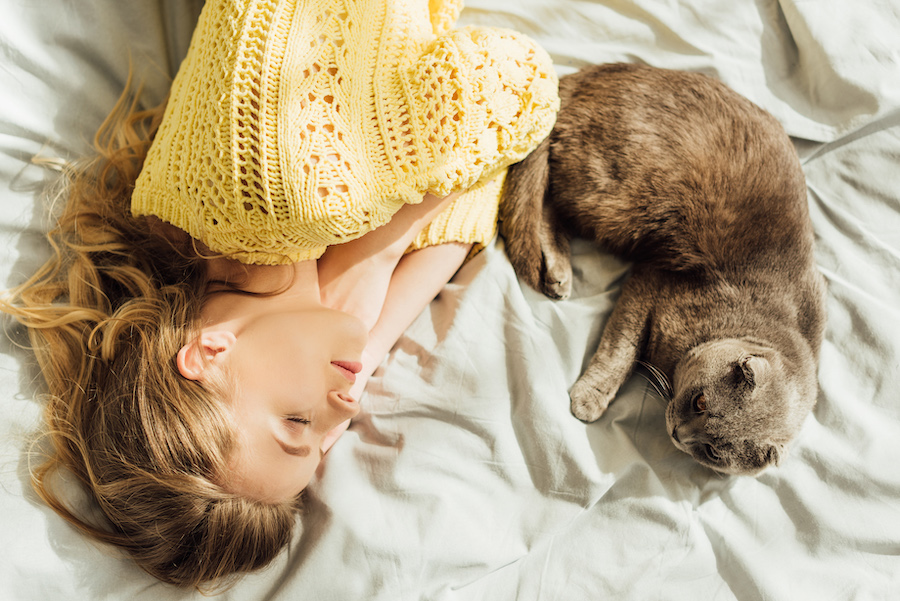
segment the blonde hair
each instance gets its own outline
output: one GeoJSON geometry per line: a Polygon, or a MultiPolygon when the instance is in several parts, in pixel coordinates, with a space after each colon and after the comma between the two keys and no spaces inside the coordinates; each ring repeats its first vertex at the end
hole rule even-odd
{"type": "Polygon", "coordinates": [[[138,112],[135,98],[123,97],[95,136],[96,158],[64,170],[65,202],[55,228],[47,235],[54,254],[37,273],[0,302],[0,308],[26,326],[47,387],[46,426],[53,447],[47,460],[31,472],[33,485],[40,497],[63,518],[91,537],[126,550],[142,569],[163,581],[184,587],[225,581],[227,576],[257,569],[269,563],[290,540],[298,503],[268,504],[232,494],[221,485],[237,440],[226,401],[226,382],[200,383],[181,377],[174,362],[178,349],[198,335],[199,309],[209,284],[201,257],[152,232],[145,219],[132,217],[129,207],[133,186],[162,115],[162,108],[138,112]],[[62,467],[72,472],[88,490],[109,523],[97,524],[75,514],[51,487],[51,476],[62,467]]]}

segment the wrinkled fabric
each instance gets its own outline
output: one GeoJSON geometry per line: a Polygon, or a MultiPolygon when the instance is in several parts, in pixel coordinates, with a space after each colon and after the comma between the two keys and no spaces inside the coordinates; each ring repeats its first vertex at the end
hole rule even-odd
{"type": "MultiPolygon", "coordinates": [[[[575,285],[571,299],[552,302],[518,282],[498,240],[467,264],[403,336],[370,381],[359,416],[328,454],[312,487],[293,543],[271,566],[213,597],[232,600],[331,599],[470,601],[619,599],[712,600],[892,600],[900,589],[900,191],[900,92],[897,3],[819,1],[471,0],[459,23],[509,27],[527,34],[549,51],[561,76],[587,63],[624,60],[711,73],[775,114],[795,139],[807,178],[819,267],[828,281],[828,323],[820,363],[818,403],[786,461],[758,478],[722,477],[705,470],[674,448],[664,432],[664,404],[640,373],[630,379],[603,419],[586,426],[569,415],[567,392],[591,356],[629,267],[583,242],[574,244],[575,285]]],[[[127,80],[129,52],[150,103],[161,99],[185,46],[199,2],[49,2],[12,4],[0,24],[0,280],[11,286],[32,272],[49,253],[40,235],[48,224],[39,193],[51,175],[28,162],[33,154],[72,156],[81,152],[127,80]]],[[[20,330],[5,322],[0,344],[0,599],[131,599],[161,601],[208,598],[158,583],[117,553],[85,539],[39,502],[29,488],[27,471],[32,435],[40,427],[39,379],[20,330]]],[[[80,507],[89,507],[70,480],[63,483],[80,507]]]]}

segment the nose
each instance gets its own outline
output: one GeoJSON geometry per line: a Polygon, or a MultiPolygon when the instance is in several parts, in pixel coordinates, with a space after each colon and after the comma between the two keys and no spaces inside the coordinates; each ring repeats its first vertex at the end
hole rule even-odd
{"type": "Polygon", "coordinates": [[[352,418],[358,414],[360,408],[357,400],[345,393],[337,391],[331,391],[327,394],[330,407],[337,413],[341,421],[352,418]]]}

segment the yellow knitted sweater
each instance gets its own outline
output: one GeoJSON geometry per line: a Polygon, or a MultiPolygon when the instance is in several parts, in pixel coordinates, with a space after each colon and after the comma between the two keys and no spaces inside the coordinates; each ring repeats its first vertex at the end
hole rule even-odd
{"type": "Polygon", "coordinates": [[[461,8],[461,0],[207,0],[187,54],[174,81],[164,117],[133,192],[132,213],[156,216],[182,229],[214,250],[250,263],[275,264],[318,258],[329,245],[351,240],[387,222],[404,203],[419,203],[426,191],[442,196],[455,190],[470,189],[420,234],[416,247],[448,241],[485,242],[494,234],[503,170],[526,155],[550,132],[558,108],[557,81],[548,55],[526,37],[507,30],[484,28],[450,29],[461,8]]]}

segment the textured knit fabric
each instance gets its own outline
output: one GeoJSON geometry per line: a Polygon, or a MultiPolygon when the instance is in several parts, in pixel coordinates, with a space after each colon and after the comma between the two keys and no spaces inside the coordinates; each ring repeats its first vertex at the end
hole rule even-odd
{"type": "Polygon", "coordinates": [[[507,30],[479,28],[451,29],[462,5],[458,0],[208,0],[200,18],[189,51],[173,83],[165,115],[136,185],[131,205],[134,215],[153,215],[180,228],[216,251],[250,263],[275,264],[318,258],[328,245],[349,241],[387,222],[404,203],[420,203],[426,191],[442,196],[456,190],[470,189],[419,235],[418,247],[447,241],[484,242],[494,234],[503,169],[521,159],[550,132],[558,108],[557,81],[548,55],[526,37],[507,30]]]}

